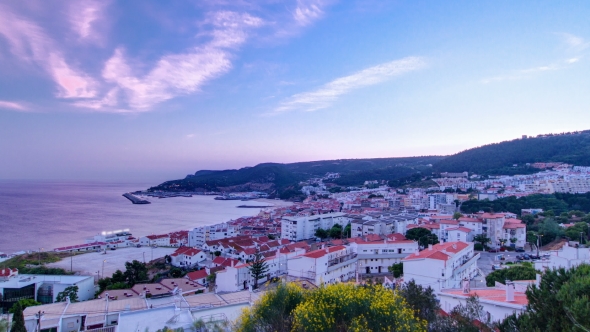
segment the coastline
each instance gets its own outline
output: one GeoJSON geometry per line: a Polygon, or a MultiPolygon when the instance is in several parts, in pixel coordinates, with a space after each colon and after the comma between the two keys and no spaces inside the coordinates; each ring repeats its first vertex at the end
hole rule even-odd
{"type": "Polygon", "coordinates": [[[284,207],[293,205],[295,203],[282,200],[269,199],[263,198],[258,198],[250,201],[256,202],[263,203],[267,205],[271,205],[274,207],[284,207]]]}

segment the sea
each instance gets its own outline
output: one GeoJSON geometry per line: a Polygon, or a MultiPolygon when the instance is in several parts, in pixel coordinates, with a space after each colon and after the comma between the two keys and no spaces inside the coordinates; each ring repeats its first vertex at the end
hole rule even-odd
{"type": "MultiPolygon", "coordinates": [[[[191,197],[157,198],[148,197],[151,204],[135,205],[121,195],[128,192],[147,189],[155,183],[109,183],[101,182],[27,181],[0,180],[0,251],[9,254],[21,251],[53,250],[58,247],[85,243],[85,239],[105,231],[128,229],[136,237],[164,233],[224,222],[244,216],[255,216],[261,211],[257,208],[237,208],[246,202],[214,200],[214,196],[195,195],[191,197]]],[[[246,205],[269,205],[261,202],[248,201],[246,205]]]]}

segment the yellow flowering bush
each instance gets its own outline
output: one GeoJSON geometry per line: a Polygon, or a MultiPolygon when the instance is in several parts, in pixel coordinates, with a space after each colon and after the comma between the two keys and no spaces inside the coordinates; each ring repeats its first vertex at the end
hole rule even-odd
{"type": "Polygon", "coordinates": [[[264,331],[273,332],[326,332],[330,331],[345,332],[420,331],[426,331],[426,321],[415,317],[413,310],[408,306],[403,298],[394,291],[379,286],[367,287],[350,284],[340,284],[323,286],[313,291],[305,290],[295,284],[286,284],[266,293],[251,309],[244,310],[237,323],[237,331],[244,332],[260,332],[264,331]]]}
{"type": "Polygon", "coordinates": [[[413,312],[407,305],[402,297],[393,291],[384,288],[380,286],[368,287],[356,286],[352,284],[337,284],[321,287],[312,293],[294,310],[293,315],[294,320],[293,331],[310,332],[347,331],[365,331],[370,332],[393,331],[426,331],[426,321],[416,318],[413,312]]]}

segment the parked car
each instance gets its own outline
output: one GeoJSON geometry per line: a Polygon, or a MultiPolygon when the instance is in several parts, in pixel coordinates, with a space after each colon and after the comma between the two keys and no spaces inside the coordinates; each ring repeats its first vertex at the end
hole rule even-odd
{"type": "Polygon", "coordinates": [[[492,265],[492,270],[497,270],[502,268],[501,265],[497,264],[493,264],[495,265],[492,265]]]}
{"type": "Polygon", "coordinates": [[[491,248],[487,251],[491,253],[495,253],[499,252],[499,249],[498,248],[491,248]]]}
{"type": "Polygon", "coordinates": [[[530,255],[530,259],[535,260],[537,260],[541,258],[540,256],[534,255],[530,255]]]}
{"type": "Polygon", "coordinates": [[[525,249],[521,247],[519,247],[515,249],[516,252],[520,252],[524,253],[525,251],[525,249]]]}

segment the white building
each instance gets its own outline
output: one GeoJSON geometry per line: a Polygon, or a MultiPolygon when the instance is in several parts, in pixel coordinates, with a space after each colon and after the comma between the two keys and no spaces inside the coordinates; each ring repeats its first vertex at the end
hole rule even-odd
{"type": "Polygon", "coordinates": [[[202,248],[206,241],[210,241],[233,237],[239,235],[239,227],[227,223],[215,224],[217,225],[205,226],[197,227],[190,231],[189,232],[189,246],[202,248]]]}
{"type": "MultiPolygon", "coordinates": [[[[249,286],[254,285],[254,281],[249,268],[252,263],[242,264],[244,263],[235,264],[232,259],[232,265],[216,273],[216,284],[218,292],[232,292],[249,289],[249,286]]],[[[258,280],[258,284],[262,283],[271,278],[286,274],[287,268],[287,258],[295,254],[288,254],[278,253],[274,256],[265,258],[268,268],[268,272],[263,278],[258,280]]]]}
{"type": "Polygon", "coordinates": [[[350,220],[345,213],[337,212],[332,213],[322,214],[310,216],[300,217],[283,217],[281,221],[281,238],[293,241],[297,241],[315,238],[315,231],[320,228],[325,229],[331,229],[336,223],[342,226],[346,226],[350,220]]]}
{"type": "Polygon", "coordinates": [[[388,267],[401,262],[403,258],[419,251],[418,243],[411,240],[407,240],[402,234],[390,234],[386,237],[382,237],[377,235],[371,235],[359,238],[353,238],[349,239],[351,248],[357,255],[357,270],[359,274],[373,274],[388,273],[388,267]]]}
{"type": "Polygon", "coordinates": [[[288,264],[288,275],[293,278],[306,279],[319,286],[320,284],[343,282],[355,279],[357,269],[356,258],[357,254],[350,247],[339,245],[341,246],[328,247],[303,254],[289,259],[288,264]]]}
{"type": "Polygon", "coordinates": [[[94,298],[95,289],[93,276],[48,275],[38,275],[18,274],[16,268],[9,273],[6,273],[8,269],[0,269],[0,276],[7,274],[7,277],[0,277],[0,311],[7,312],[16,301],[23,299],[33,299],[42,303],[54,303],[59,293],[64,291],[67,287],[74,286],[78,286],[78,297],[79,301],[85,301],[94,298]]]}
{"type": "Polygon", "coordinates": [[[181,247],[174,252],[170,255],[171,259],[171,265],[178,267],[192,267],[200,262],[204,261],[208,256],[201,250],[189,247],[181,247]]]}
{"type": "Polygon", "coordinates": [[[481,255],[474,253],[474,244],[457,241],[437,244],[417,253],[410,255],[403,259],[404,281],[413,280],[424,287],[429,286],[436,290],[447,288],[460,288],[460,282],[465,278],[470,279],[477,274],[477,261],[481,255]]]}
{"type": "Polygon", "coordinates": [[[141,245],[150,246],[170,246],[170,238],[169,234],[163,234],[159,235],[150,235],[142,237],[138,240],[141,245]]]}

